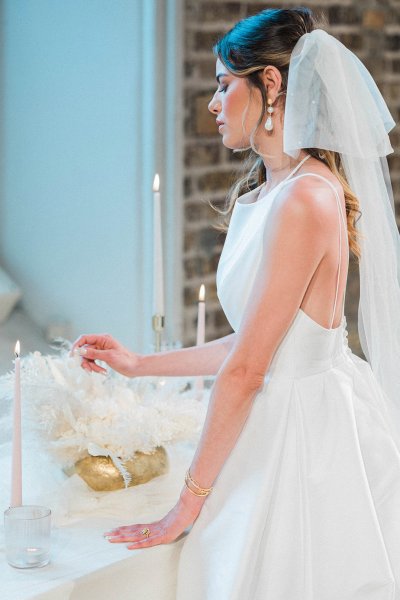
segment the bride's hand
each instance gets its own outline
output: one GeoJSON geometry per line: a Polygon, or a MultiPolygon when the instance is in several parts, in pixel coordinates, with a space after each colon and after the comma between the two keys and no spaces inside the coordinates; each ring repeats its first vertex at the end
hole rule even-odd
{"type": "Polygon", "coordinates": [[[118,527],[104,534],[110,543],[130,543],[127,547],[129,550],[153,546],[163,544],[167,544],[177,539],[187,528],[193,524],[201,511],[205,498],[197,497],[190,494],[187,489],[183,489],[180,498],[174,507],[170,510],[166,516],[159,520],[149,523],[138,523],[130,525],[118,527]],[[149,535],[146,535],[146,530],[148,530],[149,535]]]}
{"type": "Polygon", "coordinates": [[[130,377],[134,377],[139,363],[140,355],[130,351],[111,336],[107,334],[91,334],[80,336],[74,343],[71,349],[71,354],[75,352],[79,354],[82,358],[81,367],[90,372],[107,373],[106,369],[96,363],[96,360],[103,361],[108,364],[111,368],[123,375],[130,377]]]}

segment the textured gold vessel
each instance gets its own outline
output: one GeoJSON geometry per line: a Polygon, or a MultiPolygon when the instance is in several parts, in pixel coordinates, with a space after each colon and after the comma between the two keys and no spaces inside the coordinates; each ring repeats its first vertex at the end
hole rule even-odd
{"type": "MultiPolygon", "coordinates": [[[[92,456],[88,455],[75,463],[74,467],[64,471],[69,475],[76,473],[95,491],[111,491],[125,488],[124,480],[121,474],[114,464],[110,457],[96,456],[92,456]]],[[[164,447],[158,445],[152,453],[146,453],[139,451],[135,452],[133,458],[122,463],[132,477],[129,487],[144,483],[154,478],[167,472],[169,464],[167,452],[164,447]]]]}

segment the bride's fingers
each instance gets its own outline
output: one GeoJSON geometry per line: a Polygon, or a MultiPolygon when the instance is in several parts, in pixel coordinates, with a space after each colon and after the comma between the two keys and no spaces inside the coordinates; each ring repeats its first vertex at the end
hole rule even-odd
{"type": "Polygon", "coordinates": [[[143,542],[147,541],[150,537],[152,538],[160,536],[160,532],[159,528],[154,527],[150,528],[150,534],[148,537],[143,531],[143,527],[135,530],[122,532],[115,534],[106,536],[109,542],[113,543],[138,542],[143,542]]]}
{"type": "Polygon", "coordinates": [[[107,375],[107,370],[104,368],[98,365],[94,362],[89,362],[90,366],[90,370],[93,372],[99,373],[105,375],[107,375]]]}
{"type": "Polygon", "coordinates": [[[92,360],[87,359],[82,357],[81,366],[83,369],[89,372],[95,372],[100,373],[105,375],[107,374],[107,370],[99,365],[98,365],[92,360]]]}
{"type": "Polygon", "coordinates": [[[87,345],[77,350],[78,354],[83,357],[92,361],[97,360],[102,360],[106,362],[111,359],[112,353],[108,350],[100,350],[89,345],[87,345]]]}
{"type": "Polygon", "coordinates": [[[73,343],[70,352],[72,354],[78,349],[83,346],[88,345],[104,349],[112,347],[116,344],[112,337],[108,334],[83,334],[73,343]]]}
{"type": "Polygon", "coordinates": [[[71,354],[75,352],[77,348],[79,348],[87,344],[89,344],[96,345],[96,344],[101,336],[95,334],[89,335],[84,334],[79,337],[73,344],[71,348],[71,354]]]}
{"type": "Polygon", "coordinates": [[[128,533],[135,530],[130,526],[123,531],[120,529],[108,531],[103,534],[103,537],[107,537],[107,538],[119,535],[122,533],[128,533]]]}
{"type": "Polygon", "coordinates": [[[81,367],[85,370],[89,372],[91,372],[92,371],[90,361],[86,360],[87,359],[82,359],[81,362],[81,367]]]}
{"type": "Polygon", "coordinates": [[[138,549],[168,543],[165,533],[160,532],[158,535],[151,536],[147,539],[135,541],[131,544],[127,546],[127,549],[130,550],[138,549]]]}
{"type": "Polygon", "coordinates": [[[147,527],[150,529],[155,524],[142,524],[138,523],[140,524],[133,524],[124,526],[120,526],[113,529],[105,533],[104,532],[104,536],[110,536],[117,535],[123,532],[129,532],[138,530],[143,529],[147,527]]]}

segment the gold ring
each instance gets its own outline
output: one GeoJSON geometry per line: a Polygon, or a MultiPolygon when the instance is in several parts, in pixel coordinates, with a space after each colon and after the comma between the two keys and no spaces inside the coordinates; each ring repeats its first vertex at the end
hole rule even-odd
{"type": "Polygon", "coordinates": [[[141,533],[145,535],[146,535],[147,539],[149,537],[150,533],[150,529],[148,528],[143,528],[145,529],[141,530],[141,533]]]}

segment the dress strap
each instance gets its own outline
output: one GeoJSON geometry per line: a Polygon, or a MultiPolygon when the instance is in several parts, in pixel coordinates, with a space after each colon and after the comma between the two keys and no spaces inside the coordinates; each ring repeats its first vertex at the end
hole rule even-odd
{"type": "MultiPolygon", "coordinates": [[[[339,213],[339,258],[336,288],[334,304],[330,327],[331,330],[334,319],[337,301],[341,263],[342,232],[340,220],[341,217],[346,233],[346,240],[347,238],[347,222],[344,217],[340,200],[339,195],[334,185],[328,179],[323,176],[319,174],[313,173],[304,173],[290,179],[291,180],[306,176],[314,176],[322,179],[331,187],[335,194],[337,201],[337,206],[339,213]]],[[[343,300],[342,309],[342,319],[344,315],[344,302],[343,300]]],[[[347,242],[347,249],[349,252],[348,244],[347,242]]],[[[347,284],[346,282],[345,291],[346,291],[347,284]]],[[[298,167],[302,164],[300,163],[298,167]]]]}
{"type": "Polygon", "coordinates": [[[286,181],[290,178],[298,171],[305,161],[309,159],[312,156],[309,154],[307,154],[289,174],[283,179],[281,183],[285,182],[286,181]]]}

